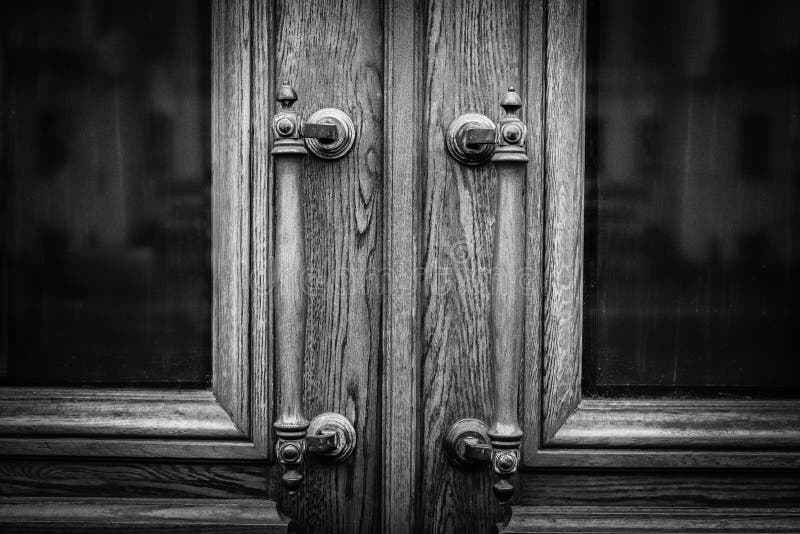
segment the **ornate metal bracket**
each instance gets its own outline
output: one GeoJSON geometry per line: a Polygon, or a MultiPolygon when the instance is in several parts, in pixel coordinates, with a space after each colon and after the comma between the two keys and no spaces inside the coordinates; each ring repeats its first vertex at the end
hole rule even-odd
{"type": "Polygon", "coordinates": [[[355,132],[352,122],[345,113],[331,108],[317,112],[320,121],[303,124],[301,116],[291,108],[298,97],[293,88],[285,81],[275,97],[282,106],[274,116],[272,126],[275,141],[271,152],[274,159],[276,190],[276,237],[274,267],[275,336],[278,362],[277,367],[280,395],[280,414],[274,425],[277,434],[276,457],[284,467],[281,484],[292,494],[298,490],[302,481],[301,467],[307,450],[333,462],[344,461],[351,454],[355,444],[355,431],[349,420],[339,414],[331,413],[322,414],[309,423],[301,411],[306,318],[304,228],[301,176],[302,164],[309,149],[322,151],[324,159],[333,159],[344,156],[354,144],[355,132]]]}
{"type": "MultiPolygon", "coordinates": [[[[458,160],[475,146],[490,147],[490,160],[497,168],[498,186],[491,294],[491,327],[493,342],[493,367],[495,382],[495,392],[493,424],[488,428],[478,421],[470,420],[483,425],[484,431],[475,436],[476,424],[466,425],[464,420],[457,422],[446,436],[446,447],[454,465],[473,465],[478,461],[490,461],[493,472],[499,477],[492,489],[498,500],[505,505],[512,497],[514,489],[509,479],[517,470],[519,463],[519,450],[523,433],[517,418],[518,399],[517,394],[518,367],[521,358],[525,300],[519,279],[524,269],[524,200],[525,166],[528,161],[525,147],[526,127],[517,115],[522,103],[518,94],[511,87],[499,102],[505,113],[491,136],[475,119],[457,118],[448,131],[462,132],[453,136],[454,145],[462,156],[457,156],[448,139],[451,155],[458,160]],[[491,457],[483,452],[487,443],[491,446],[491,457]]],[[[473,159],[465,164],[478,164],[473,159]]]]}

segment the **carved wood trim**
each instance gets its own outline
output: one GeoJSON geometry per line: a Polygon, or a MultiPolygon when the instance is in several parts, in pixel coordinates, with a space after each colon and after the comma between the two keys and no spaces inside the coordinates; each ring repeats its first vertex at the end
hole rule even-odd
{"type": "Polygon", "coordinates": [[[778,401],[650,400],[594,400],[584,399],[552,438],[544,446],[570,448],[665,448],[702,449],[756,449],[775,450],[800,448],[800,401],[778,401]]]}
{"type": "Polygon", "coordinates": [[[513,517],[508,526],[499,532],[506,534],[527,533],[575,533],[579,532],[606,533],[649,532],[693,532],[764,533],[787,533],[800,531],[800,510],[788,508],[686,508],[681,507],[665,508],[631,507],[545,507],[523,506],[515,508],[513,517]]]}
{"type": "Polygon", "coordinates": [[[199,533],[206,532],[234,532],[283,533],[288,532],[288,522],[281,517],[273,501],[233,499],[143,499],[139,498],[111,499],[5,498],[0,498],[0,532],[17,532],[23,530],[70,532],[151,532],[162,531],[199,533]]]}

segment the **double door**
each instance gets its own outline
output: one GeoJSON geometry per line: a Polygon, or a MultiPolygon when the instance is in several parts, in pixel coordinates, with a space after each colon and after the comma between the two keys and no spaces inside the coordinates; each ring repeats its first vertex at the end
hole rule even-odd
{"type": "Polygon", "coordinates": [[[800,410],[794,340],[798,227],[800,18],[793,2],[771,2],[758,10],[733,2],[430,1],[221,1],[142,4],[129,13],[89,1],[70,6],[6,4],[0,83],[5,198],[0,381],[0,529],[245,531],[368,532],[794,532],[800,529],[800,410]]]}

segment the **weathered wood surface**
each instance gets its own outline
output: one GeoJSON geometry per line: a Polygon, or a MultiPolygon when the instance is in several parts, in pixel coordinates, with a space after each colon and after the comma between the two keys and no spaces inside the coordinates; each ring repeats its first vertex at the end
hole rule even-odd
{"type": "Polygon", "coordinates": [[[793,507],[800,509],[800,472],[787,470],[774,472],[717,470],[713,471],[702,470],[698,471],[678,470],[650,471],[644,470],[560,471],[540,469],[532,472],[523,473],[519,480],[518,505],[543,506],[624,506],[695,507],[793,507]]]}
{"type": "Polygon", "coordinates": [[[712,449],[756,449],[767,450],[800,448],[800,403],[796,401],[781,401],[649,400],[583,400],[577,409],[546,445],[554,447],[584,447],[712,449]]]}
{"type": "Polygon", "coordinates": [[[28,437],[8,437],[0,438],[0,456],[42,456],[91,457],[164,458],[211,459],[224,460],[267,459],[266,452],[255,447],[252,442],[240,440],[186,439],[165,438],[161,439],[146,439],[135,437],[127,439],[106,437],[86,438],[58,436],[50,438],[28,437]]]}
{"type": "Polygon", "coordinates": [[[795,451],[741,451],[719,450],[698,450],[622,449],[582,449],[541,449],[528,457],[528,464],[535,469],[540,467],[563,468],[656,469],[749,469],[779,470],[800,468],[800,455],[795,451]]]}
{"type": "Polygon", "coordinates": [[[274,502],[263,500],[206,500],[98,499],[85,500],[65,499],[17,498],[0,498],[0,532],[16,533],[21,532],[172,532],[203,533],[233,532],[284,533],[289,531],[287,521],[278,514],[274,502]]]}
{"type": "Polygon", "coordinates": [[[0,462],[0,496],[37,497],[44,495],[51,497],[77,497],[81,498],[110,497],[128,498],[132,497],[174,499],[178,498],[211,499],[232,499],[253,498],[274,500],[277,479],[267,478],[267,471],[262,463],[224,463],[148,461],[82,461],[15,460],[5,459],[0,462]]]}
{"type": "MultiPolygon", "coordinates": [[[[354,455],[343,465],[327,466],[309,463],[306,467],[304,485],[297,498],[284,500],[284,510],[312,532],[374,532],[380,528],[380,403],[379,396],[381,345],[381,293],[383,190],[383,64],[381,10],[372,1],[352,1],[342,3],[278,1],[274,37],[277,47],[276,79],[289,80],[299,95],[295,108],[305,117],[323,107],[336,107],[349,114],[356,126],[357,142],[349,154],[337,161],[323,161],[310,156],[304,164],[305,232],[308,304],[304,385],[304,413],[310,418],[322,412],[335,411],[347,416],[355,426],[358,442],[354,455]]],[[[274,89],[256,98],[272,100],[274,89]]]]}
{"type": "Polygon", "coordinates": [[[273,346],[274,332],[273,322],[272,273],[274,242],[273,230],[274,208],[273,200],[274,188],[272,161],[269,154],[271,139],[271,119],[275,101],[266,97],[275,91],[277,82],[274,78],[274,62],[275,52],[273,40],[274,18],[274,1],[256,1],[251,4],[252,26],[251,64],[252,78],[251,121],[252,125],[251,152],[251,268],[250,287],[251,309],[250,335],[251,365],[251,423],[252,439],[257,448],[272,456],[274,443],[272,403],[273,396],[274,360],[273,346]]]}
{"type": "Polygon", "coordinates": [[[239,429],[249,433],[250,333],[250,129],[251,25],[250,0],[214,0],[212,12],[212,218],[213,303],[212,322],[213,374],[212,389],[239,429]]]}
{"type": "Polygon", "coordinates": [[[580,400],[581,361],[583,244],[584,102],[584,18],[585,12],[583,0],[554,0],[547,3],[547,33],[546,156],[544,272],[543,391],[542,438],[546,441],[552,438],[580,400]]]}
{"type": "Polygon", "coordinates": [[[419,189],[420,169],[420,125],[423,113],[417,100],[420,90],[419,58],[420,14],[415,3],[402,0],[387,0],[384,4],[384,88],[384,116],[391,118],[385,122],[384,195],[384,276],[385,280],[382,365],[383,375],[381,456],[382,522],[380,531],[387,534],[417,533],[419,450],[421,426],[418,421],[419,395],[420,316],[418,306],[419,276],[419,235],[421,214],[419,189]]]}
{"type": "Polygon", "coordinates": [[[521,2],[500,0],[460,2],[433,0],[427,3],[426,24],[422,53],[425,76],[422,93],[424,111],[421,147],[422,161],[422,246],[423,278],[421,290],[423,383],[422,388],[422,466],[421,509],[424,532],[488,532],[492,528],[497,510],[492,493],[490,469],[467,472],[454,469],[444,458],[442,439],[450,425],[465,416],[491,421],[494,377],[492,372],[491,339],[489,329],[491,264],[497,177],[491,164],[475,168],[462,167],[445,152],[444,133],[451,121],[464,112],[480,112],[496,120],[503,115],[498,102],[509,86],[520,87],[523,16],[521,2]]]}
{"type": "Polygon", "coordinates": [[[161,437],[240,439],[244,436],[217,401],[213,393],[205,390],[185,391],[53,388],[1,388],[0,393],[0,434],[17,437],[21,435],[51,435],[127,437],[133,436],[146,438],[161,437]]]}
{"type": "Polygon", "coordinates": [[[543,280],[544,200],[544,133],[543,129],[544,109],[544,49],[545,27],[544,12],[545,4],[543,0],[532,0],[527,3],[525,38],[526,42],[524,49],[526,58],[522,87],[524,103],[522,117],[528,129],[527,154],[529,158],[525,191],[526,231],[526,254],[523,286],[526,298],[524,348],[519,387],[520,403],[520,419],[524,433],[522,447],[522,463],[525,464],[526,452],[536,452],[540,442],[541,383],[543,280]]]}
{"type": "Polygon", "coordinates": [[[697,509],[685,508],[647,508],[643,507],[627,508],[591,507],[517,507],[510,524],[499,532],[506,534],[527,533],[631,533],[635,532],[688,533],[700,533],[717,532],[754,534],[759,533],[797,533],[800,529],[800,512],[796,509],[774,508],[701,508],[697,509]]]}

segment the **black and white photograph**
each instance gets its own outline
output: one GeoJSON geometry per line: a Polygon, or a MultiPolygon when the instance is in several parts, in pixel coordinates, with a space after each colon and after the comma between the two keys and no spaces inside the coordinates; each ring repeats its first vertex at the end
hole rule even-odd
{"type": "Polygon", "coordinates": [[[800,534],[800,0],[0,0],[0,533],[517,534],[800,534]]]}

